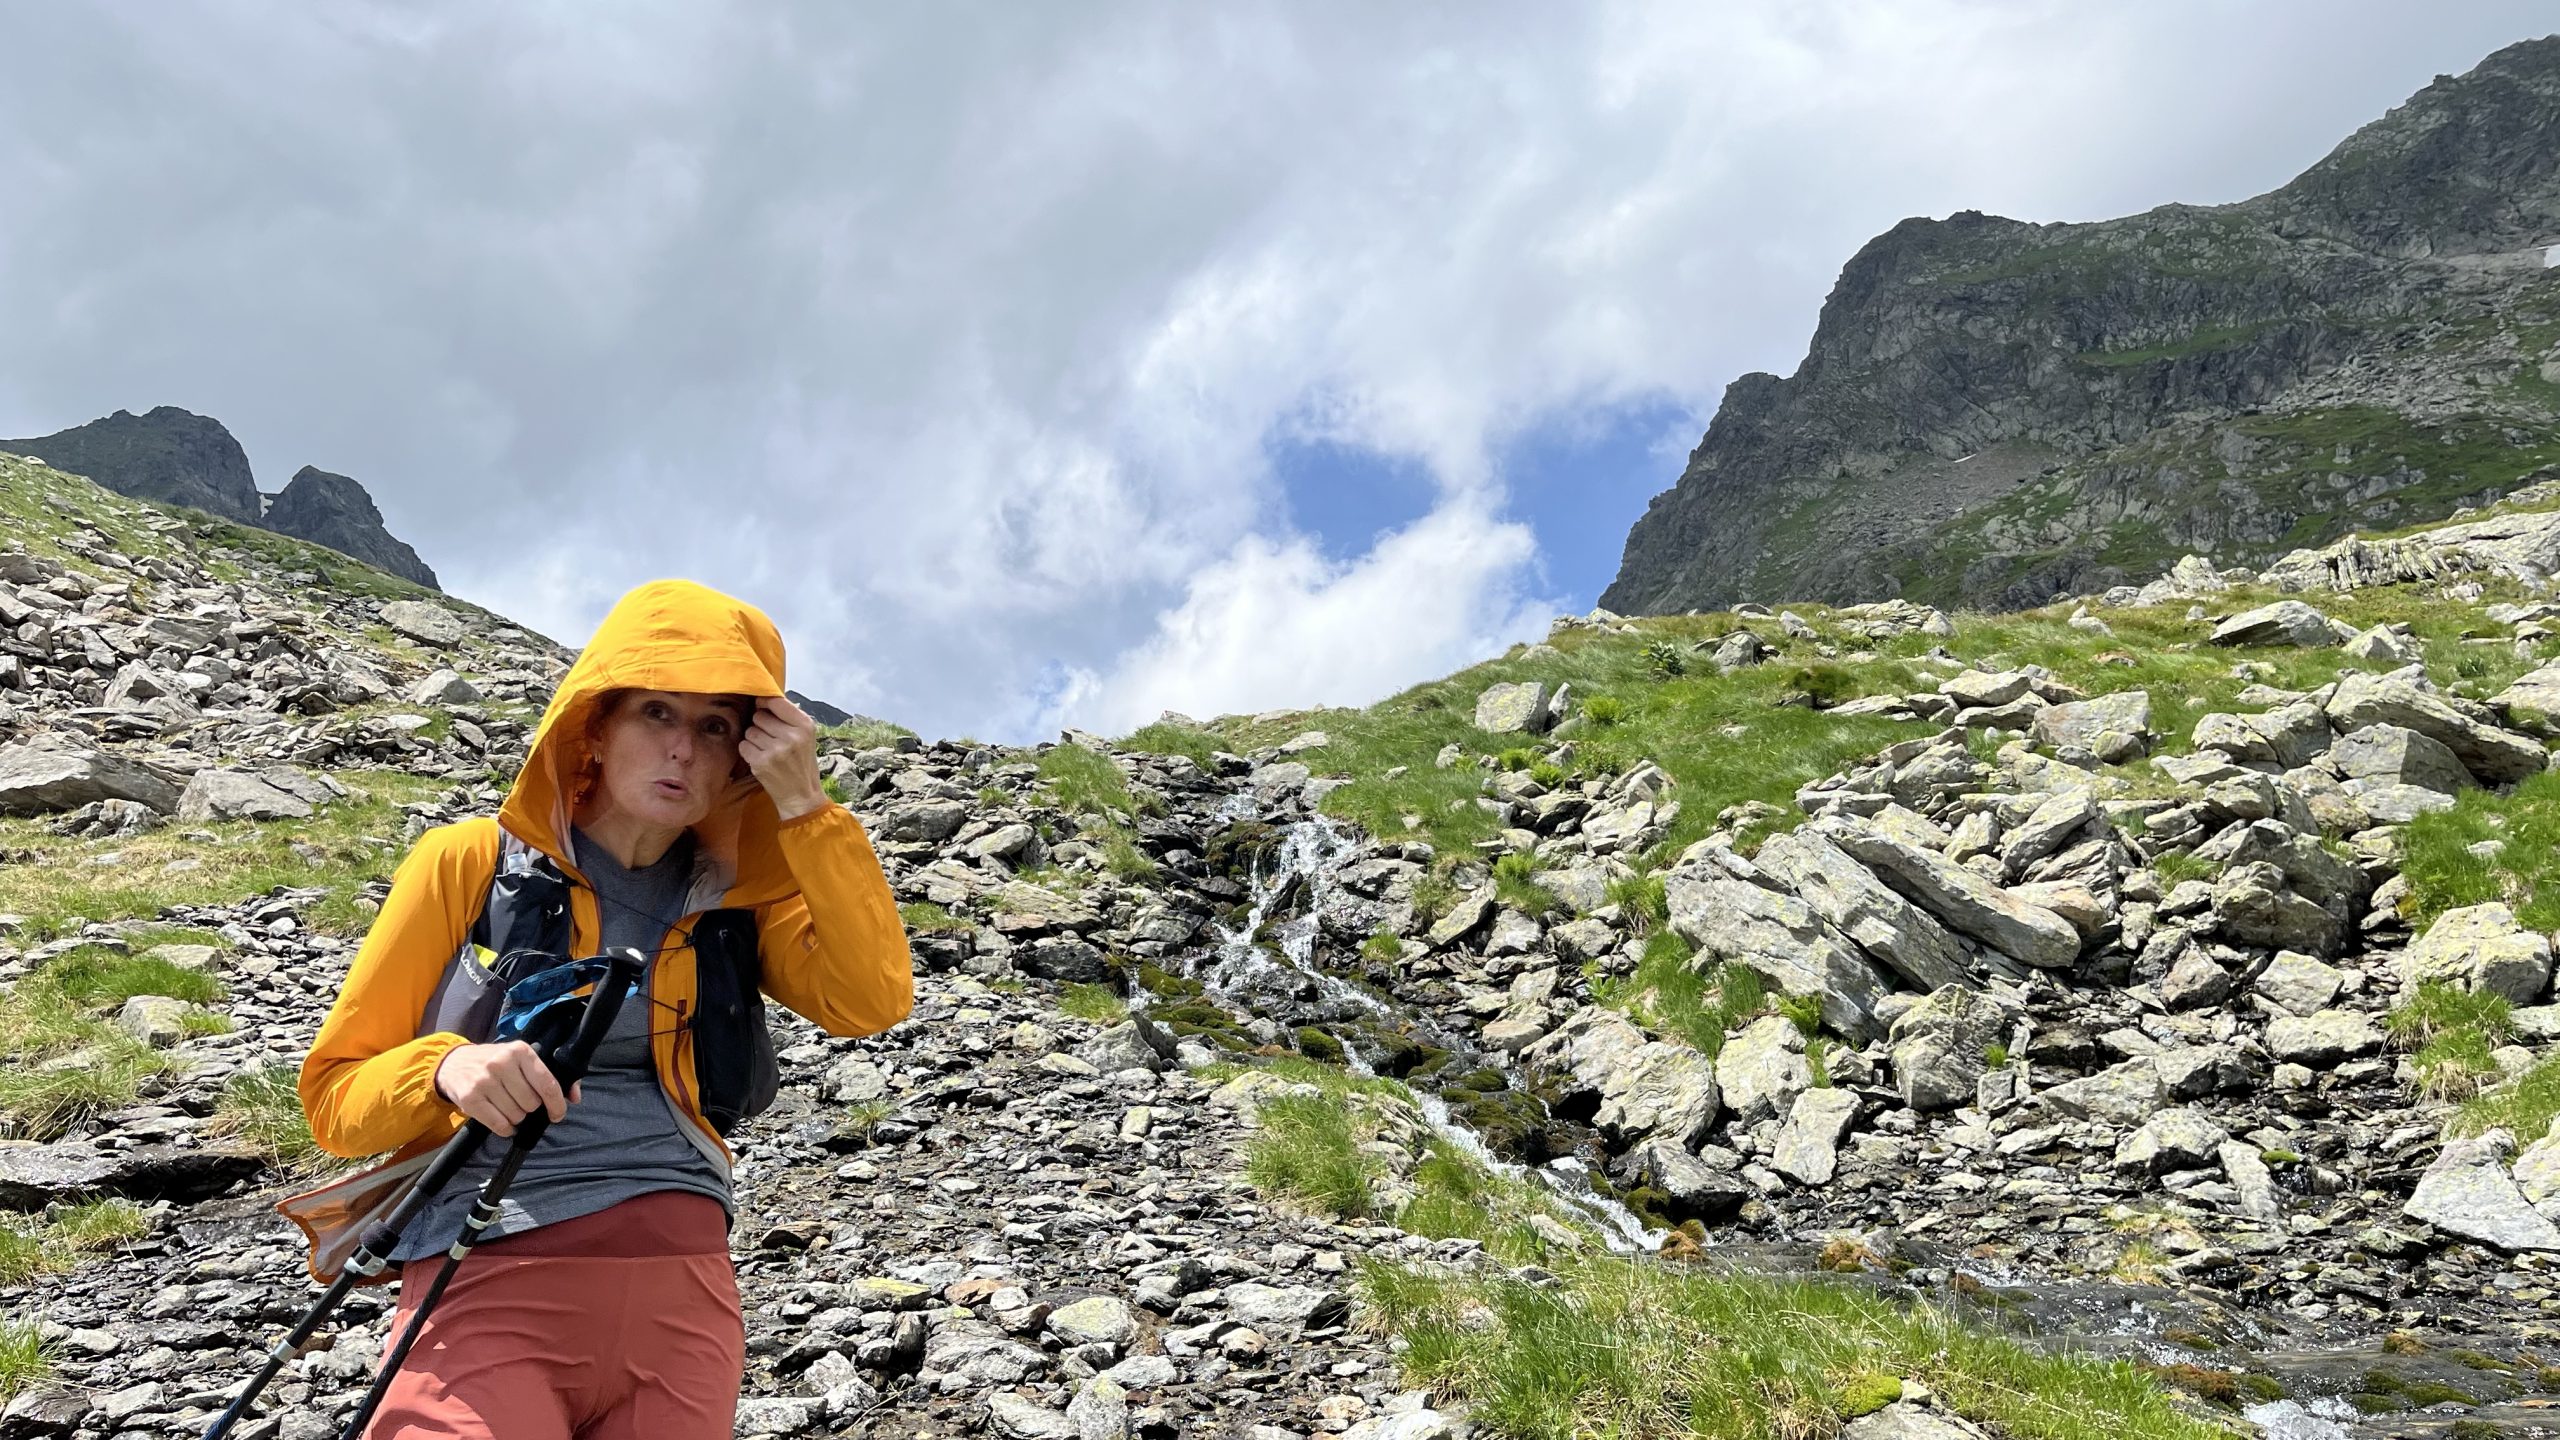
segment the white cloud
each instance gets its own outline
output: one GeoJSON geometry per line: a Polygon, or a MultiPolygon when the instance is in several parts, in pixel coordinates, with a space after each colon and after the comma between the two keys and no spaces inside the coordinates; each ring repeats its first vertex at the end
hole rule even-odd
{"type": "Polygon", "coordinates": [[[1076,671],[1040,717],[1043,731],[1071,724],[1121,734],[1173,709],[1198,718],[1271,709],[1371,703],[1424,678],[1472,663],[1517,641],[1538,638],[1561,602],[1524,593],[1520,585],[1536,544],[1529,530],[1460,499],[1378,540],[1374,548],[1352,562],[1330,563],[1302,538],[1279,542],[1252,534],[1192,577],[1181,604],[1156,617],[1154,632],[1103,672],[1076,671]]]}
{"type": "Polygon", "coordinates": [[[1014,7],[984,24],[939,9],[226,3],[179,7],[18,6],[0,24],[13,53],[45,55],[0,86],[1,434],[36,434],[117,409],[174,403],[224,419],[272,486],[305,462],[359,477],[452,589],[575,643],[622,588],[671,573],[746,593],[783,623],[803,689],[937,732],[1023,738],[1059,719],[1234,710],[1373,696],[1469,660],[1544,618],[1531,537],[1505,509],[1499,459],[1510,435],[1636,401],[1707,410],[1738,370],[1792,367],[1839,262],[1898,217],[1975,206],[2049,220],[2236,197],[2278,182],[2417,85],[2535,27],[2533,6],[1966,3],[1944,0],[1430,7],[1308,3],[1014,7]],[[1419,461],[1438,488],[1425,518],[1339,564],[1290,527],[1265,448],[1283,434],[1419,461]]]}

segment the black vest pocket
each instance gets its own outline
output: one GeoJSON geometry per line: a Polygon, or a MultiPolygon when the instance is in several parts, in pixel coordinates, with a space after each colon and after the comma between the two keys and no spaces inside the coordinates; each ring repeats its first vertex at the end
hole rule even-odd
{"type": "Polygon", "coordinates": [[[739,1124],[769,1107],[778,1091],[778,1064],[765,1016],[755,915],[744,908],[705,911],[692,928],[697,994],[692,1053],[702,1112],[717,1132],[725,1136],[739,1124]]]}

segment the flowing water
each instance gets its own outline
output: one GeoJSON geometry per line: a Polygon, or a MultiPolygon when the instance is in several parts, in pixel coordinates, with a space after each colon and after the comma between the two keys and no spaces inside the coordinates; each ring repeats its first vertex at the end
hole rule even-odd
{"type": "MultiPolygon", "coordinates": [[[[1215,946],[1191,958],[1187,976],[1201,982],[1215,999],[1252,1015],[1285,1006],[1290,1022],[1317,1025],[1361,1018],[1466,1059],[1465,1070],[1491,1064],[1516,1085],[1522,1078],[1507,1057],[1481,1052],[1428,1017],[1327,972],[1316,957],[1326,918],[1340,897],[1339,871],[1370,853],[1364,836],[1321,815],[1289,822],[1278,830],[1278,842],[1256,853],[1249,881],[1247,914],[1235,928],[1220,926],[1215,946]]],[[[1582,1162],[1567,1157],[1534,1167],[1500,1158],[1434,1094],[1415,1089],[1422,1116],[1435,1133],[1498,1175],[1533,1182],[1595,1226],[1610,1249],[1626,1253],[1653,1252],[1665,1236],[1617,1201],[1596,1191],[1582,1162]]],[[[1239,791],[1215,812],[1220,823],[1258,819],[1251,793],[1239,791]]],[[[1345,1068],[1364,1076],[1373,1073],[1358,1044],[1344,1045],[1345,1068]]]]}

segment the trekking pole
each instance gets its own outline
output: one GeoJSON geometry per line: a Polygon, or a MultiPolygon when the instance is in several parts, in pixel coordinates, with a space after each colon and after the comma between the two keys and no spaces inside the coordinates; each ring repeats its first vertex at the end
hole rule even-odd
{"type": "MultiPolygon", "coordinates": [[[[363,1398],[340,1433],[340,1440],[357,1440],[371,1420],[461,1263],[499,1216],[499,1206],[518,1171],[551,1122],[547,1111],[538,1107],[519,1122],[507,1150],[483,1185],[464,1225],[363,1398]]],[[[597,983],[568,1052],[553,1067],[564,1091],[583,1075],[597,1045],[610,1028],[628,992],[641,978],[646,962],[639,951],[625,947],[610,956],[611,970],[597,983]]]]}
{"type": "MultiPolygon", "coordinates": [[[[246,1417],[253,1403],[356,1285],[382,1272],[409,1225],[468,1162],[491,1133],[484,1123],[473,1119],[444,1144],[388,1217],[368,1225],[337,1278],[294,1326],[268,1352],[267,1358],[240,1395],[208,1425],[203,1440],[222,1440],[246,1417]]],[[[545,1049],[542,1058],[565,1090],[583,1076],[629,989],[641,978],[646,962],[637,950],[625,948],[608,957],[608,973],[596,983],[574,1035],[545,1049]]],[[[505,1170],[511,1175],[525,1147],[549,1125],[547,1112],[537,1108],[517,1129],[505,1170]]]]}

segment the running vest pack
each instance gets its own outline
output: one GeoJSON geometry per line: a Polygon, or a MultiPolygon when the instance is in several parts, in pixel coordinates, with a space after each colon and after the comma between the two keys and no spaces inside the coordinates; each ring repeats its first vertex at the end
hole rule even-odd
{"type": "MultiPolygon", "coordinates": [[[[480,916],[439,979],[421,1017],[417,1034],[454,1033],[481,1044],[494,1033],[506,989],[512,983],[571,958],[570,881],[551,858],[502,828],[500,853],[480,916]]],[[[693,1034],[694,1082],[703,1116],[723,1136],[770,1106],[778,1090],[778,1064],[761,994],[758,929],[752,909],[716,908],[698,913],[688,931],[696,967],[696,1010],[686,1021],[693,1034]]]]}

